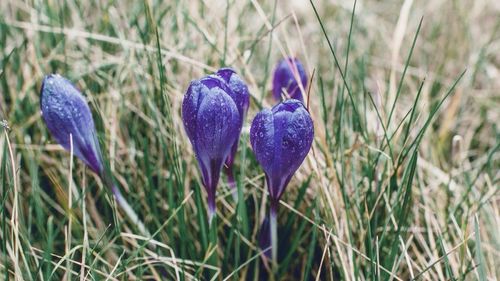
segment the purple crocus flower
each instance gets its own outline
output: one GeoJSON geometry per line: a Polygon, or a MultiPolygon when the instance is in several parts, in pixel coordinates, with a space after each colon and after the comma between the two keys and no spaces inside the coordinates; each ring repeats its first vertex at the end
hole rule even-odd
{"type": "Polygon", "coordinates": [[[210,223],[215,213],[215,195],[216,189],[220,176],[220,172],[224,163],[231,153],[231,148],[239,136],[241,128],[241,118],[240,113],[236,104],[232,97],[234,93],[221,78],[214,76],[207,76],[199,80],[192,81],[184,97],[182,108],[182,117],[186,132],[192,144],[202,175],[202,183],[207,192],[208,198],[208,210],[210,223]]]}
{"type": "Polygon", "coordinates": [[[142,234],[149,237],[150,235],[144,225],[128,203],[114,183],[111,175],[107,173],[104,168],[103,159],[98,140],[94,123],[91,112],[86,100],[77,88],[69,81],[65,78],[57,74],[46,75],[42,83],[40,106],[43,119],[51,134],[61,146],[67,150],[71,150],[71,141],[72,139],[73,153],[80,159],[94,172],[99,175],[102,180],[111,190],[118,204],[137,226],[142,234]]]}
{"type": "Polygon", "coordinates": [[[296,170],[297,170],[310,150],[314,135],[313,123],[309,113],[302,103],[295,99],[290,99],[276,105],[270,110],[266,109],[257,114],[252,123],[250,131],[250,140],[257,160],[264,170],[270,198],[270,223],[273,261],[277,261],[277,227],[276,223],[277,217],[277,211],[279,200],[296,170]]]}
{"type": "Polygon", "coordinates": [[[103,173],[103,162],[94,124],[90,109],[85,99],[72,83],[58,74],[53,74],[45,77],[42,84],[41,93],[41,108],[42,116],[50,132],[59,144],[69,151],[71,146],[70,141],[70,134],[72,137],[74,154],[89,166],[91,170],[100,175],[103,173]]]}
{"type": "MultiPolygon", "coordinates": [[[[240,132],[246,115],[248,111],[250,95],[247,85],[233,69],[226,67],[218,70],[215,74],[219,77],[223,79],[224,81],[232,91],[232,93],[228,93],[235,103],[238,109],[240,116],[240,132]]],[[[231,152],[225,162],[224,170],[228,178],[229,185],[232,189],[233,198],[237,201],[237,195],[236,184],[234,179],[233,170],[233,165],[238,146],[240,133],[238,133],[238,136],[231,148],[231,152]]]]}
{"type": "Polygon", "coordinates": [[[304,100],[302,95],[301,90],[296,77],[300,77],[300,83],[305,91],[308,81],[307,75],[301,62],[296,58],[288,58],[282,60],[278,62],[274,71],[273,80],[273,97],[278,101],[282,101],[282,93],[284,90],[290,98],[299,100],[303,102],[304,100]]]}

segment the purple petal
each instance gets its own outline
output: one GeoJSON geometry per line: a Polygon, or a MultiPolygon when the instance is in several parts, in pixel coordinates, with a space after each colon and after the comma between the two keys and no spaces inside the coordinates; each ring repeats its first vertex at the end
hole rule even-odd
{"type": "Polygon", "coordinates": [[[232,90],[233,94],[230,94],[231,97],[235,102],[243,119],[246,114],[248,110],[250,96],[248,88],[244,81],[241,78],[233,69],[229,68],[221,68],[216,74],[225,81],[231,90],[232,90]]]}
{"type": "Polygon", "coordinates": [[[41,108],[42,116],[50,132],[59,144],[69,151],[71,146],[70,141],[70,135],[72,136],[74,154],[83,161],[95,172],[99,174],[103,171],[102,157],[91,112],[85,99],[71,82],[59,75],[55,74],[46,76],[43,81],[41,91],[41,108]]]}
{"type": "Polygon", "coordinates": [[[263,168],[266,175],[270,195],[273,200],[278,200],[281,196],[288,183],[307,155],[311,146],[314,134],[312,121],[308,112],[302,103],[297,100],[291,99],[283,102],[277,105],[271,110],[263,110],[257,115],[252,123],[250,136],[251,140],[251,144],[258,161],[263,168]]]}
{"type": "Polygon", "coordinates": [[[196,80],[191,82],[187,91],[184,97],[182,107],[182,117],[185,129],[189,138],[193,145],[196,139],[198,110],[201,103],[204,97],[209,93],[210,89],[203,84],[196,80]]]}
{"type": "Polygon", "coordinates": [[[264,109],[256,115],[252,123],[250,130],[250,141],[255,154],[256,158],[259,163],[263,168],[266,175],[272,174],[272,170],[275,156],[274,152],[275,142],[274,137],[275,133],[274,128],[274,118],[273,114],[271,110],[264,109]]]}
{"type": "Polygon", "coordinates": [[[287,58],[279,61],[274,71],[273,80],[273,96],[277,101],[281,101],[282,92],[284,91],[293,99],[297,99],[303,102],[303,97],[298,83],[296,79],[297,74],[301,81],[302,87],[306,90],[308,79],[306,73],[302,64],[298,59],[294,58],[287,58]]]}
{"type": "MultiPolygon", "coordinates": [[[[242,126],[249,107],[249,102],[250,96],[248,88],[244,81],[236,73],[233,69],[226,67],[218,70],[216,74],[219,77],[228,85],[231,90],[229,94],[235,103],[238,108],[240,114],[241,120],[241,128],[242,126]]],[[[239,140],[239,135],[234,144],[232,145],[231,152],[225,163],[229,167],[233,166],[234,158],[236,154],[239,140]]]]}
{"type": "Polygon", "coordinates": [[[215,196],[215,189],[217,185],[223,163],[228,156],[232,145],[238,137],[241,129],[240,116],[237,106],[232,99],[229,94],[231,90],[227,87],[222,79],[216,77],[208,76],[198,81],[192,82],[184,98],[182,112],[182,117],[186,130],[194,149],[202,174],[202,180],[209,196],[209,202],[212,206],[212,200],[215,196]]]}
{"type": "Polygon", "coordinates": [[[238,136],[240,127],[239,122],[239,114],[235,104],[232,100],[225,92],[218,88],[214,88],[210,92],[202,101],[199,108],[197,116],[197,123],[198,125],[196,137],[196,142],[198,149],[212,159],[227,156],[230,150],[230,146],[238,136]]]}

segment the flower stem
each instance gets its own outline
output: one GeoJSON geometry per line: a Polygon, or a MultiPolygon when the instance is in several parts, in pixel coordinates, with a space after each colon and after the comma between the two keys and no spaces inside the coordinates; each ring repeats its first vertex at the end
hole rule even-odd
{"type": "Polygon", "coordinates": [[[277,213],[278,203],[276,202],[271,202],[270,215],[270,222],[271,242],[272,262],[274,270],[274,272],[277,268],[278,262],[278,254],[277,233],[277,213]]]}
{"type": "Polygon", "coordinates": [[[207,204],[208,202],[208,218],[209,226],[211,226],[213,221],[216,214],[216,207],[215,198],[215,194],[208,193],[207,204]]]}
{"type": "Polygon", "coordinates": [[[111,190],[114,196],[117,203],[120,207],[134,224],[135,224],[141,233],[141,234],[147,238],[151,238],[151,235],[147,229],[146,228],[144,224],[132,208],[128,203],[115,184],[111,184],[111,190]]]}
{"type": "MultiPolygon", "coordinates": [[[[208,253],[212,252],[209,256],[207,262],[207,264],[217,267],[219,266],[218,256],[217,252],[218,248],[217,223],[217,217],[215,212],[214,211],[211,217],[210,216],[209,225],[209,231],[208,236],[209,240],[208,253]]],[[[213,279],[216,275],[216,271],[213,271],[208,269],[205,273],[204,275],[206,276],[207,280],[215,280],[213,279]]]]}

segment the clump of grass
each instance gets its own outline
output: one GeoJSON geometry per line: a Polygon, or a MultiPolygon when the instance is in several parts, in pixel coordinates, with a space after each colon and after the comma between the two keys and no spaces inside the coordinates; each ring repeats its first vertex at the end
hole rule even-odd
{"type": "Polygon", "coordinates": [[[316,127],[312,150],[290,184],[279,208],[287,214],[280,217],[279,267],[275,279],[332,280],[448,280],[493,279],[498,277],[498,191],[499,171],[498,94],[497,52],[499,24],[494,1],[457,1],[453,2],[405,3],[401,6],[378,2],[336,4],[313,1],[309,3],[222,1],[208,5],[202,1],[150,2],[125,2],[118,5],[108,1],[23,3],[3,0],[0,4],[0,120],[6,119],[0,139],[0,278],[4,280],[52,280],[97,279],[126,280],[203,279],[207,273],[221,280],[258,280],[269,277],[257,243],[258,228],[265,215],[266,197],[265,179],[249,146],[249,122],[260,109],[272,105],[270,81],[274,63],[284,57],[300,57],[312,77],[308,91],[308,106],[316,127]],[[234,67],[250,87],[251,104],[234,168],[240,204],[235,205],[228,188],[220,188],[217,198],[219,248],[211,247],[203,190],[188,140],[183,131],[180,111],[182,98],[189,81],[227,65],[234,67]],[[75,82],[90,101],[103,150],[118,184],[151,233],[152,239],[141,236],[134,224],[123,218],[99,178],[53,143],[39,116],[39,91],[44,73],[60,72],[75,82]],[[219,260],[214,267],[207,260],[215,253],[219,260]]]}

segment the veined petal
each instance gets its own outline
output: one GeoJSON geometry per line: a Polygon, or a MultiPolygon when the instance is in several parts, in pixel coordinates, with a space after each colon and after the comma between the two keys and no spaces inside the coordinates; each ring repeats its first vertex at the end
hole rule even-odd
{"type": "Polygon", "coordinates": [[[197,80],[193,80],[190,84],[188,89],[184,97],[182,107],[182,117],[185,129],[188,136],[193,145],[196,138],[197,126],[197,121],[198,111],[201,103],[205,96],[209,93],[210,89],[203,84],[197,80]]]}
{"type": "Polygon", "coordinates": [[[288,183],[307,155],[311,147],[314,133],[313,130],[313,124],[309,114],[302,103],[297,100],[291,99],[277,105],[271,110],[263,110],[257,115],[252,123],[251,132],[251,144],[258,161],[265,171],[270,195],[273,200],[278,200],[281,196],[288,183]]]}
{"type": "Polygon", "coordinates": [[[202,181],[209,195],[209,202],[215,195],[215,191],[220,175],[223,163],[228,156],[232,146],[239,135],[241,128],[241,120],[238,108],[231,97],[231,90],[221,78],[213,76],[208,76],[196,81],[192,82],[184,98],[183,104],[182,115],[183,120],[186,130],[194,149],[202,174],[202,181]]]}
{"type": "MultiPolygon", "coordinates": [[[[228,93],[235,103],[237,107],[240,114],[240,132],[246,115],[249,107],[250,94],[247,86],[240,76],[231,68],[227,67],[218,70],[215,75],[224,81],[228,86],[232,90],[228,93]]],[[[234,159],[238,148],[239,136],[238,136],[231,148],[231,152],[225,162],[225,164],[229,167],[233,166],[234,159]]]]}
{"type": "Polygon", "coordinates": [[[57,142],[67,150],[70,150],[70,134],[72,137],[74,154],[83,161],[95,172],[99,174],[103,171],[102,157],[93,120],[90,109],[85,99],[77,89],[66,79],[59,75],[55,74],[46,76],[43,81],[41,91],[41,101],[40,105],[43,118],[50,132],[57,142]]]}
{"type": "Polygon", "coordinates": [[[196,134],[196,142],[198,150],[212,159],[217,158],[225,158],[229,152],[230,147],[239,134],[240,125],[239,124],[239,113],[232,99],[223,91],[219,88],[213,88],[207,96],[203,100],[200,105],[197,116],[197,122],[198,126],[196,134]]]}
{"type": "Polygon", "coordinates": [[[238,108],[242,118],[242,120],[248,111],[250,94],[247,86],[245,82],[241,78],[233,69],[226,67],[227,68],[222,68],[217,71],[216,75],[223,79],[228,85],[232,92],[230,95],[233,100],[238,108]]]}

